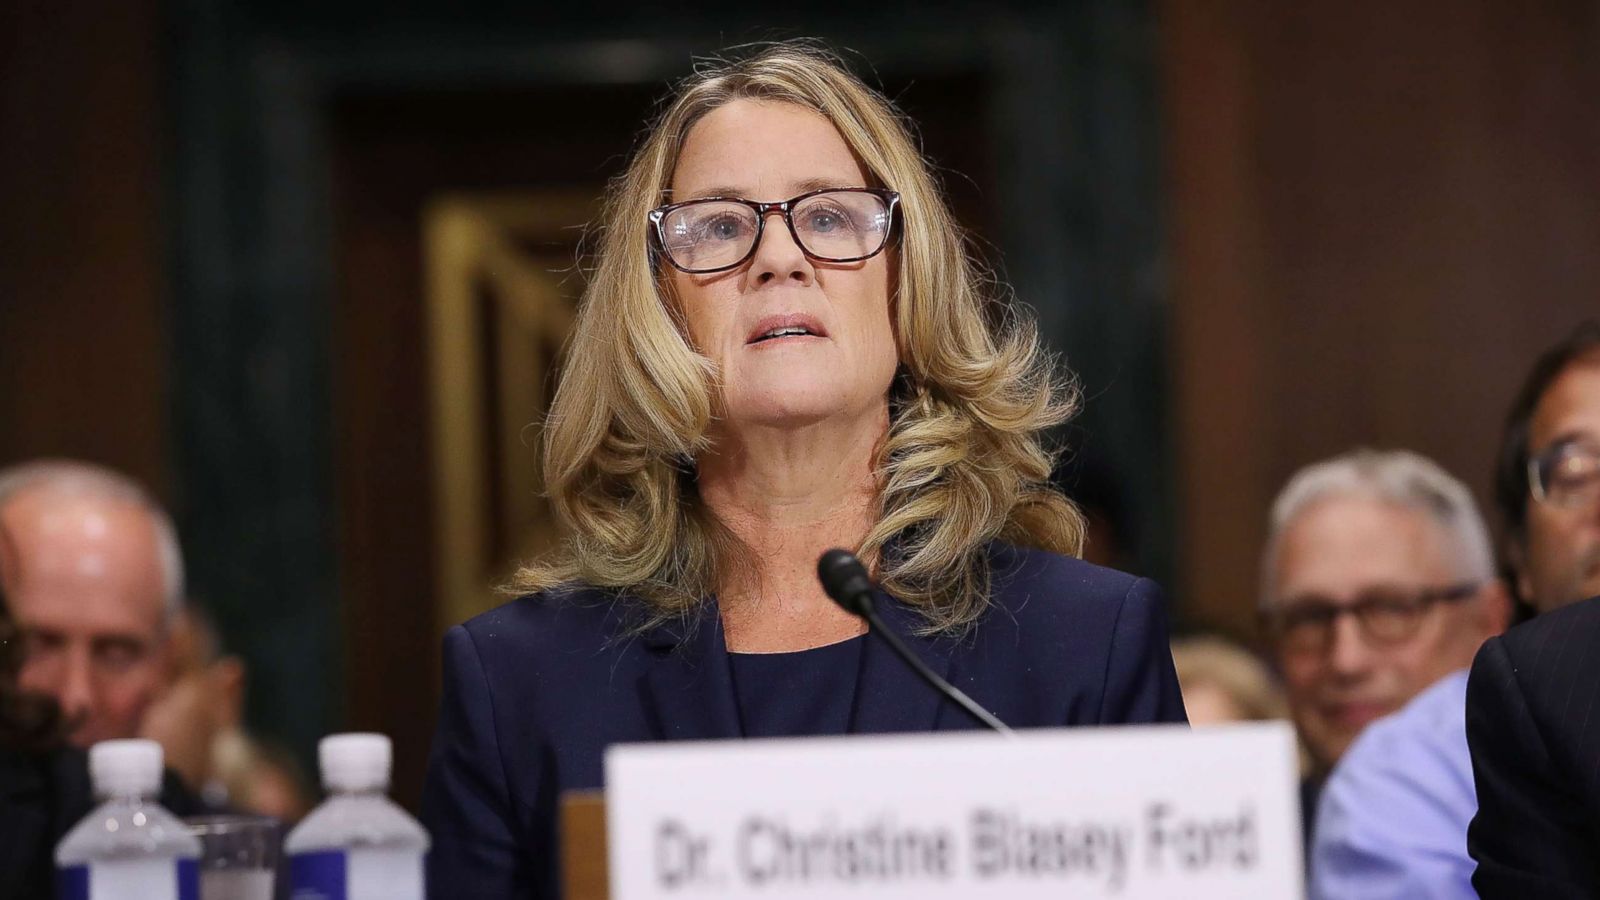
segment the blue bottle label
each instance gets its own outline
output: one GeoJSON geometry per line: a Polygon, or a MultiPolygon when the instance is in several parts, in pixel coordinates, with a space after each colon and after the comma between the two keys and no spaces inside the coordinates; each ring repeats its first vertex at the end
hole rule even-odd
{"type": "Polygon", "coordinates": [[[347,900],[347,864],[345,852],[333,850],[292,855],[290,862],[291,900],[347,900]]]}
{"type": "Polygon", "coordinates": [[[177,863],[178,877],[178,895],[181,900],[201,900],[199,886],[199,861],[195,859],[179,859],[177,863]]]}
{"type": "Polygon", "coordinates": [[[146,900],[199,900],[199,876],[198,861],[193,859],[178,859],[173,861],[150,859],[85,864],[59,869],[57,875],[57,900],[109,900],[115,898],[146,900]]]}
{"type": "Polygon", "coordinates": [[[199,888],[199,861],[195,859],[178,859],[177,864],[178,890],[179,900],[201,900],[199,888]]]}
{"type": "Polygon", "coordinates": [[[89,888],[90,878],[88,865],[78,865],[59,869],[57,873],[57,900],[89,900],[89,888]]]}

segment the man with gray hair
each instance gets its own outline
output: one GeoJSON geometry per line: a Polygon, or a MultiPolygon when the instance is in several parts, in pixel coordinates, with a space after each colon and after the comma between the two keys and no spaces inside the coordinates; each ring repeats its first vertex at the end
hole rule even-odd
{"type": "Polygon", "coordinates": [[[71,743],[84,748],[100,740],[137,736],[145,711],[165,685],[168,628],[182,607],[184,594],[182,558],[175,530],[165,511],[141,486],[114,471],[82,462],[51,460],[22,464],[0,472],[0,525],[10,536],[15,550],[0,577],[4,582],[20,644],[19,688],[52,697],[60,705],[71,743]]]}
{"type": "Polygon", "coordinates": [[[1511,602],[1495,571],[1489,536],[1468,489],[1430,460],[1410,452],[1358,450],[1306,468],[1294,476],[1274,504],[1262,573],[1262,612],[1288,687],[1291,711],[1320,776],[1332,771],[1317,807],[1311,846],[1312,897],[1456,897],[1464,884],[1470,897],[1471,860],[1466,857],[1465,831],[1475,806],[1464,728],[1465,672],[1481,642],[1505,629],[1511,602]]]}

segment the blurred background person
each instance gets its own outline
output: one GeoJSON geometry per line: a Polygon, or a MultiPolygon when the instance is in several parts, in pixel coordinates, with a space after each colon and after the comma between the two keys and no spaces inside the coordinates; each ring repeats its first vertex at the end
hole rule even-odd
{"type": "MultiPolygon", "coordinates": [[[[66,742],[68,724],[54,698],[22,689],[17,678],[28,644],[12,618],[9,585],[22,579],[24,566],[9,532],[0,523],[0,900],[37,900],[54,895],[54,850],[57,843],[94,805],[86,752],[66,742]]],[[[205,811],[194,795],[185,789],[180,779],[168,769],[159,801],[178,816],[195,815],[205,811]]]]}
{"type": "Polygon", "coordinates": [[[190,602],[172,629],[170,678],[143,718],[142,735],[162,743],[168,764],[209,807],[268,815],[292,825],[310,809],[310,795],[297,766],[289,755],[262,744],[248,733],[242,720],[248,675],[240,658],[224,653],[214,625],[202,609],[190,602]]]}
{"type": "Polygon", "coordinates": [[[1495,496],[1505,531],[1504,559],[1519,602],[1531,613],[1544,612],[1600,594],[1600,504],[1595,500],[1600,474],[1600,321],[1587,320],[1539,356],[1514,400],[1504,428],[1495,471],[1495,496]]]}
{"type": "Polygon", "coordinates": [[[1573,711],[1594,709],[1600,701],[1600,652],[1600,487],[1600,322],[1585,321],[1537,358],[1508,414],[1496,471],[1496,498],[1506,525],[1505,556],[1519,599],[1534,618],[1485,647],[1474,664],[1468,691],[1467,725],[1478,804],[1468,835],[1475,889],[1485,898],[1596,896],[1600,891],[1600,868],[1596,864],[1594,836],[1600,824],[1600,786],[1593,761],[1600,758],[1600,719],[1573,711]]]}
{"type": "Polygon", "coordinates": [[[258,739],[240,729],[221,734],[213,753],[215,780],[226,789],[230,808],[272,817],[288,825],[296,823],[314,808],[317,797],[297,759],[284,747],[276,743],[258,739]]]}
{"type": "Polygon", "coordinates": [[[1281,683],[1266,664],[1243,646],[1219,635],[1191,635],[1172,640],[1172,654],[1190,725],[1196,727],[1237,722],[1288,720],[1288,705],[1281,683]]]}
{"type": "Polygon", "coordinates": [[[0,523],[12,537],[15,558],[10,590],[19,689],[51,699],[61,712],[63,737],[80,749],[109,738],[152,737],[163,745],[166,764],[198,800],[176,800],[174,809],[249,809],[293,821],[307,809],[307,796],[288,758],[270,756],[247,735],[242,724],[245,673],[240,659],[223,655],[213,626],[183,604],[183,560],[175,531],[163,508],[137,483],[102,467],[76,461],[46,460],[0,470],[0,523]]]}
{"type": "Polygon", "coordinates": [[[8,533],[0,526],[0,898],[7,900],[35,900],[53,895],[54,886],[53,848],[58,839],[90,809],[86,759],[64,748],[59,710],[50,698],[21,692],[16,680],[20,649],[17,632],[9,614],[5,585],[16,566],[14,552],[8,533]]]}
{"type": "Polygon", "coordinates": [[[1467,693],[1467,731],[1478,802],[1468,833],[1474,895],[1490,900],[1520,900],[1528,897],[1574,899],[1600,897],[1600,861],[1595,852],[1595,836],[1600,830],[1600,718],[1591,714],[1600,704],[1600,596],[1545,612],[1488,643],[1475,661],[1467,693]]]}
{"type": "MultiPolygon", "coordinates": [[[[1200,727],[1233,723],[1285,720],[1292,724],[1286,695],[1281,678],[1261,657],[1244,646],[1222,635],[1196,634],[1173,639],[1172,652],[1176,671],[1183,693],[1186,712],[1191,726],[1200,727]]],[[[1311,759],[1302,741],[1297,740],[1298,765],[1302,779],[1313,770],[1311,759]]]]}
{"type": "Polygon", "coordinates": [[[1358,450],[1304,468],[1290,479],[1271,508],[1269,539],[1261,563],[1261,615],[1286,685],[1291,713],[1313,764],[1301,791],[1308,839],[1313,838],[1322,782],[1369,723],[1396,711],[1441,678],[1465,668],[1484,639],[1504,629],[1510,604],[1496,577],[1488,535],[1468,490],[1434,463],[1411,452],[1358,450]]]}
{"type": "Polygon", "coordinates": [[[1466,666],[1482,641],[1504,629],[1510,615],[1509,595],[1494,574],[1492,544],[1469,490],[1435,463],[1411,452],[1360,450],[1305,469],[1288,484],[1272,518],[1282,529],[1264,575],[1277,606],[1266,615],[1307,732],[1318,737],[1314,759],[1327,779],[1319,797],[1308,797],[1311,893],[1316,898],[1390,898],[1456,896],[1468,886],[1464,835],[1473,800],[1464,728],[1466,666]]]}
{"type": "Polygon", "coordinates": [[[45,460],[0,470],[0,523],[13,537],[17,559],[16,572],[9,589],[20,649],[18,681],[22,689],[51,696],[61,709],[69,742],[83,748],[103,739],[138,737],[144,713],[162,688],[169,661],[170,633],[181,612],[184,588],[182,555],[174,527],[161,506],[137,483],[109,469],[77,461],[45,460]]]}
{"type": "Polygon", "coordinates": [[[159,696],[150,706],[142,720],[141,735],[163,744],[167,765],[178,773],[190,788],[200,793],[208,802],[221,807],[230,800],[230,791],[216,776],[214,758],[218,738],[239,728],[246,682],[243,664],[237,657],[222,655],[216,633],[202,611],[191,602],[185,606],[171,628],[168,674],[159,696]]]}

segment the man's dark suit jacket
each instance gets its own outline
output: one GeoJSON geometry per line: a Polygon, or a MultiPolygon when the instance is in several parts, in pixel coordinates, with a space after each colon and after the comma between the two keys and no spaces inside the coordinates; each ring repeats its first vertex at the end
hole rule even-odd
{"type": "Polygon", "coordinates": [[[54,895],[53,848],[67,831],[92,809],[92,795],[86,757],[81,751],[62,749],[34,754],[0,748],[0,897],[4,900],[40,900],[54,895]]]}
{"type": "MultiPolygon", "coordinates": [[[[551,898],[559,896],[557,802],[563,791],[601,787],[603,750],[612,743],[738,738],[740,725],[720,619],[713,609],[688,628],[661,627],[629,638],[621,606],[595,590],[522,598],[451,629],[444,641],[444,696],[421,810],[433,842],[429,858],[429,894],[434,897],[551,898]]],[[[882,616],[925,662],[1013,727],[1030,727],[1187,721],[1171,658],[1161,593],[1154,583],[1053,554],[994,545],[992,606],[973,631],[959,640],[916,637],[917,616],[910,608],[880,595],[882,616]]],[[[868,639],[863,648],[850,726],[851,733],[923,732],[978,728],[964,712],[943,700],[882,644],[868,639]]]]}
{"type": "MultiPolygon", "coordinates": [[[[33,753],[0,746],[0,900],[46,900],[54,895],[54,848],[61,838],[95,806],[86,753],[80,750],[63,747],[33,753]]],[[[179,817],[210,813],[171,771],[167,771],[159,802],[179,817]]]]}
{"type": "Polygon", "coordinates": [[[1539,616],[1484,644],[1472,666],[1467,695],[1467,730],[1480,808],[1468,832],[1468,851],[1478,863],[1472,884],[1484,898],[1600,898],[1600,597],[1539,616]]]}

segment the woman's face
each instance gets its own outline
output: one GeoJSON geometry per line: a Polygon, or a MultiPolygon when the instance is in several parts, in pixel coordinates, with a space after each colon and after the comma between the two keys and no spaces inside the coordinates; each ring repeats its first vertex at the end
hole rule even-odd
{"type": "MultiPolygon", "coordinates": [[[[723,416],[730,426],[799,427],[832,418],[861,417],[883,406],[898,362],[889,309],[891,250],[856,263],[825,263],[806,257],[777,212],[772,212],[752,257],[734,269],[701,276],[668,269],[695,348],[715,362],[722,377],[723,416]],[[801,323],[811,334],[762,338],[777,325],[801,323]]],[[[836,128],[820,114],[789,103],[739,100],[713,110],[693,126],[683,146],[671,186],[673,202],[715,196],[780,202],[820,187],[868,187],[867,175],[836,128]]]]}

